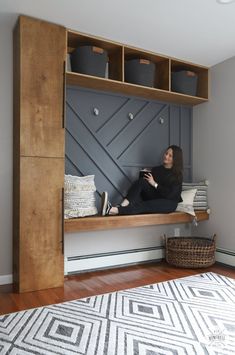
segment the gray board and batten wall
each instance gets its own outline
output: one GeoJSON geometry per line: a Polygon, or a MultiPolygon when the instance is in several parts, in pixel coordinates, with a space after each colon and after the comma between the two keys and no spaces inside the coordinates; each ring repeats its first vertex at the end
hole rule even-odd
{"type": "Polygon", "coordinates": [[[140,168],[150,168],[160,164],[165,149],[172,144],[180,145],[183,150],[184,160],[184,182],[191,182],[192,175],[192,107],[167,103],[130,96],[68,86],[66,94],[66,128],[65,151],[65,173],[78,176],[95,175],[96,193],[96,202],[98,210],[100,206],[100,197],[103,191],[108,191],[112,203],[119,203],[125,195],[132,182],[138,178],[140,168]]]}

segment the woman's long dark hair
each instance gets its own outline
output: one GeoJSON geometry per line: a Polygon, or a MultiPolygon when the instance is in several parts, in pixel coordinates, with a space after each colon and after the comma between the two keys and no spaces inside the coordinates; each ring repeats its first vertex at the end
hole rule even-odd
{"type": "Polygon", "coordinates": [[[173,164],[172,168],[173,172],[177,179],[179,183],[182,183],[183,179],[183,154],[182,149],[178,146],[174,145],[170,145],[166,150],[167,151],[168,149],[172,149],[173,155],[173,164]]]}

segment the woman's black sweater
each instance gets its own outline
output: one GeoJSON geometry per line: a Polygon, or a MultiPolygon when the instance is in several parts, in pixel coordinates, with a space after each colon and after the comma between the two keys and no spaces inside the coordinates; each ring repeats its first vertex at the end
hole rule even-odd
{"type": "Polygon", "coordinates": [[[179,180],[173,172],[172,168],[165,168],[162,164],[161,166],[157,166],[152,168],[151,172],[154,179],[157,183],[158,185],[156,190],[157,196],[157,198],[161,198],[173,200],[177,202],[181,202],[182,200],[181,196],[182,188],[182,181],[179,181],[179,180]]]}

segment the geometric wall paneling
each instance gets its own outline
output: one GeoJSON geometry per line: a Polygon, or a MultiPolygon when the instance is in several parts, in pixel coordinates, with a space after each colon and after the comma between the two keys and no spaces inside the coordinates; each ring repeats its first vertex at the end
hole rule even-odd
{"type": "MultiPolygon", "coordinates": [[[[97,136],[103,143],[112,154],[119,155],[115,147],[120,143],[119,137],[122,137],[123,134],[129,134],[126,132],[131,132],[133,128],[131,128],[133,124],[134,119],[140,116],[145,111],[147,104],[148,106],[148,101],[143,100],[139,99],[128,98],[124,104],[120,108],[106,123],[105,125],[101,126],[97,132],[97,136]],[[132,119],[130,118],[135,117],[132,119]]],[[[126,140],[121,138],[122,142],[126,140]]],[[[103,99],[107,100],[107,96],[103,99]]]]}
{"type": "Polygon", "coordinates": [[[170,108],[170,138],[171,144],[174,144],[180,146],[180,130],[181,126],[180,123],[181,111],[181,107],[178,105],[171,105],[170,108]]]}
{"type": "Polygon", "coordinates": [[[122,96],[109,94],[108,96],[103,93],[90,91],[92,90],[84,89],[80,90],[79,88],[75,87],[69,87],[67,90],[67,102],[74,110],[83,122],[87,125],[92,132],[96,132],[99,128],[99,127],[104,125],[122,106],[129,99],[122,96]],[[98,114],[97,116],[93,110],[98,109],[98,114]]]}
{"type": "Polygon", "coordinates": [[[189,119],[191,113],[191,109],[187,107],[181,107],[180,118],[180,126],[181,130],[180,135],[180,145],[182,148],[184,152],[184,164],[185,168],[190,166],[191,168],[191,163],[192,155],[191,157],[192,151],[191,147],[192,139],[192,138],[190,134],[185,134],[191,132],[192,128],[192,120],[189,119]]]}
{"type": "Polygon", "coordinates": [[[133,119],[128,131],[120,135],[120,147],[118,151],[118,145],[114,146],[118,152],[117,158],[120,163],[125,166],[135,166],[139,169],[145,167],[151,167],[160,163],[159,154],[162,155],[163,150],[169,145],[169,122],[168,105],[161,104],[150,103],[145,111],[141,116],[133,119]],[[121,144],[121,139],[127,143],[121,144]]]}
{"type": "MultiPolygon", "coordinates": [[[[119,197],[122,186],[119,182],[127,178],[112,158],[107,153],[100,142],[96,139],[94,135],[83,123],[69,106],[67,106],[66,134],[65,139],[66,159],[82,173],[77,175],[95,175],[95,183],[98,190],[102,193],[101,189],[106,189],[119,197]]],[[[72,174],[72,170],[66,170],[66,173],[72,174]]]]}
{"type": "Polygon", "coordinates": [[[184,166],[184,181],[191,181],[192,177],[192,108],[178,105],[171,105],[170,110],[170,138],[171,144],[175,144],[180,146],[183,150],[184,166]]]}
{"type": "Polygon", "coordinates": [[[97,209],[100,205],[99,197],[103,191],[108,191],[111,202],[120,202],[125,195],[132,181],[137,178],[140,168],[149,167],[160,164],[164,150],[169,144],[177,144],[183,148],[185,163],[185,181],[189,181],[191,177],[191,132],[192,108],[188,107],[124,95],[97,91],[72,86],[67,88],[66,99],[66,128],[65,147],[66,157],[65,168],[66,174],[79,175],[87,175],[94,174],[97,191],[97,209]]]}

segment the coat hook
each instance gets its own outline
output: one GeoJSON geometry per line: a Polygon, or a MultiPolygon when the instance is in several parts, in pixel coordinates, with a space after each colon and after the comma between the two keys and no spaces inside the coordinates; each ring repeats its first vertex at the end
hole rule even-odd
{"type": "Polygon", "coordinates": [[[93,111],[94,115],[97,116],[99,115],[99,109],[98,108],[94,108],[93,111]]]}

